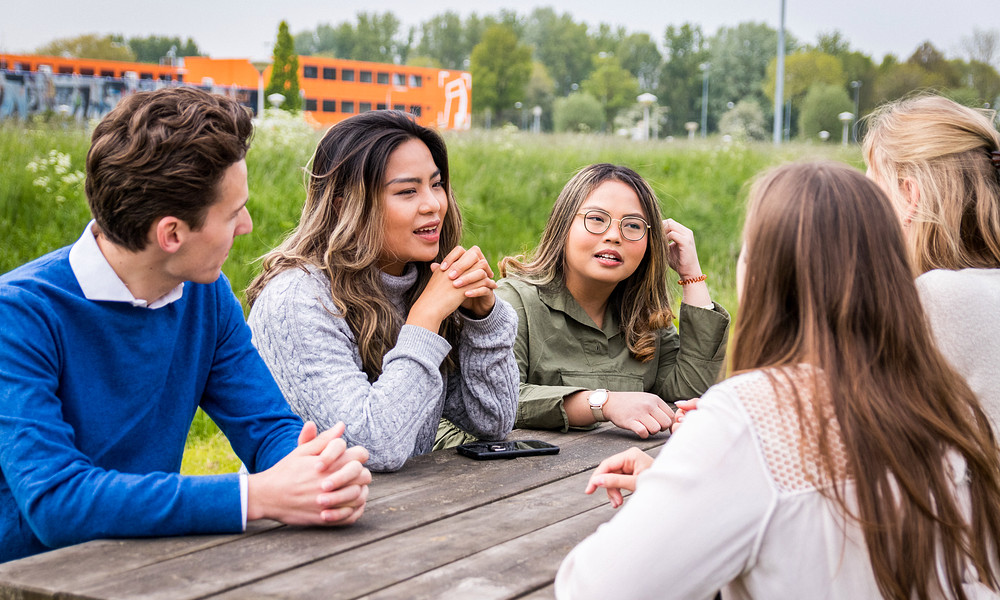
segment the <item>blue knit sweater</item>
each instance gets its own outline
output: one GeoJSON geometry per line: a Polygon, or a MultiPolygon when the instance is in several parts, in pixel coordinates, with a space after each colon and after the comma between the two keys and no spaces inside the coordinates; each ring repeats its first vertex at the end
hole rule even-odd
{"type": "Polygon", "coordinates": [[[251,473],[269,468],[295,447],[302,422],[292,413],[254,347],[239,304],[224,276],[211,285],[185,284],[182,299],[155,310],[134,307],[127,303],[92,301],[85,298],[70,267],[67,247],[42,257],[0,277],[0,562],[96,538],[240,532],[242,521],[238,475],[185,477],[178,474],[188,429],[199,404],[219,425],[251,473]]]}

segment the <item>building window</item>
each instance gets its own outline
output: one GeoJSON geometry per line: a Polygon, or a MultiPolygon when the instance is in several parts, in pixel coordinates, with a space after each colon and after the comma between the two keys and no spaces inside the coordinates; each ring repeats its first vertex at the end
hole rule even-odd
{"type": "Polygon", "coordinates": [[[100,76],[102,77],[106,77],[111,78],[115,77],[115,72],[112,70],[101,70],[100,72],[100,76]]]}
{"type": "Polygon", "coordinates": [[[359,111],[360,113],[367,112],[372,110],[372,103],[368,102],[363,102],[359,103],[359,111]]]}
{"type": "Polygon", "coordinates": [[[323,79],[328,80],[336,80],[336,68],[330,67],[323,67],[323,79]]]}
{"type": "Polygon", "coordinates": [[[158,78],[162,81],[171,81],[172,79],[170,74],[162,74],[158,78]]]}
{"type": "Polygon", "coordinates": [[[141,73],[140,75],[140,79],[143,80],[150,80],[154,79],[152,73],[141,73]]]}
{"type": "Polygon", "coordinates": [[[355,71],[352,69],[342,69],[341,74],[342,81],[351,82],[355,81],[355,71]]]}
{"type": "Polygon", "coordinates": [[[323,112],[336,112],[336,100],[323,100],[322,107],[323,112]]]}
{"type": "Polygon", "coordinates": [[[177,74],[177,81],[183,83],[184,81],[184,75],[182,74],[177,74]]]}
{"type": "Polygon", "coordinates": [[[313,65],[305,65],[303,68],[303,78],[317,78],[317,74],[318,70],[317,66],[313,65]]]}
{"type": "Polygon", "coordinates": [[[422,87],[422,80],[421,76],[411,74],[409,77],[409,85],[412,87],[422,87]]]}
{"type": "Polygon", "coordinates": [[[317,100],[313,98],[305,98],[305,110],[308,111],[313,111],[313,112],[317,110],[317,100]]]}
{"type": "Polygon", "coordinates": [[[354,101],[341,101],[341,112],[348,114],[354,114],[354,101]]]}
{"type": "Polygon", "coordinates": [[[58,69],[58,73],[61,74],[72,74],[73,72],[73,67],[71,66],[59,66],[58,69]]]}
{"type": "Polygon", "coordinates": [[[372,71],[360,71],[359,78],[360,82],[365,83],[372,83],[372,71]]]}
{"type": "Polygon", "coordinates": [[[405,75],[397,73],[393,73],[393,85],[400,86],[405,86],[405,75]]]}
{"type": "Polygon", "coordinates": [[[389,74],[386,72],[377,72],[377,84],[389,84],[389,74]]]}
{"type": "Polygon", "coordinates": [[[378,103],[377,106],[377,110],[385,110],[387,109],[387,105],[384,103],[378,103]]]}
{"type": "Polygon", "coordinates": [[[80,70],[80,74],[86,76],[93,76],[94,74],[94,69],[90,68],[81,67],[80,70]]]}
{"type": "Polygon", "coordinates": [[[395,104],[393,107],[394,110],[406,112],[406,109],[405,105],[401,104],[395,104]]]}
{"type": "Polygon", "coordinates": [[[421,106],[419,105],[412,105],[410,106],[410,110],[409,112],[416,117],[420,117],[421,115],[421,106]]]}

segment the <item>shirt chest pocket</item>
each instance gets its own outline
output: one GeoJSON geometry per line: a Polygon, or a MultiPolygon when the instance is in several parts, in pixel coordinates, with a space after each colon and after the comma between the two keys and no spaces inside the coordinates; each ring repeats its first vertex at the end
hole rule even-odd
{"type": "Polygon", "coordinates": [[[613,391],[644,392],[644,384],[642,376],[616,372],[584,371],[572,371],[566,370],[559,373],[562,385],[572,387],[579,387],[589,389],[607,389],[613,391]]]}

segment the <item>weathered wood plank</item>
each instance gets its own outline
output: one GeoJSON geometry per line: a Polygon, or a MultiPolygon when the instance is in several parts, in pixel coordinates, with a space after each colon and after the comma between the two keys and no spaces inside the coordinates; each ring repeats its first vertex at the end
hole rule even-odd
{"type": "Polygon", "coordinates": [[[598,507],[492,547],[437,569],[363,597],[367,600],[391,599],[404,597],[413,600],[447,598],[451,600],[504,600],[517,597],[551,583],[562,560],[573,547],[609,518],[608,507],[598,507]]]}
{"type": "Polygon", "coordinates": [[[517,597],[517,600],[555,600],[554,584],[550,584],[532,592],[517,597]]]}
{"type": "Polygon", "coordinates": [[[0,566],[0,590],[39,589],[42,597],[134,597],[195,598],[223,592],[392,536],[532,489],[592,469],[601,458],[632,445],[648,448],[663,444],[664,438],[643,441],[607,426],[597,431],[562,434],[540,431],[517,431],[511,439],[544,439],[562,446],[561,454],[555,457],[535,457],[506,461],[472,461],[449,450],[411,459],[401,473],[377,475],[366,515],[358,525],[344,529],[278,527],[272,523],[257,527],[275,528],[264,535],[213,536],[135,541],[93,542],[0,566]],[[67,569],[67,564],[81,567],[67,569]]]}
{"type": "MultiPolygon", "coordinates": [[[[250,586],[236,588],[218,599],[320,597],[333,599],[352,598],[377,591],[454,561],[580,513],[608,503],[605,494],[584,495],[583,490],[590,472],[584,472],[417,528],[322,560],[281,574],[250,586]]],[[[605,506],[605,517],[610,518],[614,512],[605,506]]]]}

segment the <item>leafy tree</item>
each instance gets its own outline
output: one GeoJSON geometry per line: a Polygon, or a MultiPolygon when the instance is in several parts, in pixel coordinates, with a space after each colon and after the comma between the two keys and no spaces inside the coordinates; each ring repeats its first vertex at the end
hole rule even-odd
{"type": "Polygon", "coordinates": [[[86,34],[78,36],[56,39],[36,49],[36,54],[62,57],[107,60],[134,61],[136,57],[126,44],[123,37],[119,35],[111,35],[86,34]]]}
{"type": "Polygon", "coordinates": [[[604,112],[604,124],[609,127],[613,122],[615,115],[622,109],[635,104],[639,89],[638,82],[632,74],[623,68],[615,57],[610,56],[597,59],[595,68],[587,79],[582,84],[581,89],[597,99],[600,103],[604,112]]]}
{"type": "Polygon", "coordinates": [[[167,56],[172,49],[175,57],[198,56],[203,55],[196,44],[190,37],[184,42],[177,36],[171,37],[152,35],[144,37],[133,37],[128,39],[127,44],[138,62],[159,63],[160,59],[167,56]]]}
{"type": "Polygon", "coordinates": [[[525,85],[530,77],[532,67],[531,58],[531,49],[519,42],[515,32],[505,25],[492,25],[484,34],[482,41],[473,49],[471,57],[471,72],[474,86],[473,107],[479,110],[490,108],[499,116],[505,109],[511,109],[516,101],[521,101],[525,85]]]}
{"type": "Polygon", "coordinates": [[[274,47],[272,68],[270,80],[265,91],[265,98],[277,92],[285,96],[285,100],[279,108],[290,111],[298,111],[301,106],[301,98],[299,93],[298,68],[298,56],[295,51],[295,46],[286,21],[280,21],[276,43],[274,47]]]}
{"type": "MultiPolygon", "coordinates": [[[[843,66],[836,57],[814,50],[789,55],[785,60],[785,70],[784,97],[796,104],[802,100],[812,85],[816,83],[826,83],[843,87],[846,82],[843,66]]],[[[774,99],[776,72],[776,64],[773,60],[768,66],[765,92],[770,100],[774,99]]]]}
{"type": "Polygon", "coordinates": [[[843,126],[837,115],[843,112],[853,112],[853,102],[841,85],[818,82],[809,87],[801,105],[799,120],[799,132],[802,137],[808,139],[815,138],[819,132],[825,130],[831,133],[832,138],[837,139],[842,136],[843,126]]]}
{"type": "Polygon", "coordinates": [[[679,27],[669,26],[665,33],[665,41],[666,59],[661,69],[656,93],[660,105],[668,108],[670,119],[670,128],[675,133],[682,133],[685,121],[699,121],[702,90],[702,72],[698,66],[707,62],[709,55],[706,40],[699,26],[687,23],[679,27]]]}
{"type": "Polygon", "coordinates": [[[769,134],[768,124],[763,110],[757,102],[751,99],[743,99],[736,103],[734,107],[723,114],[719,121],[719,133],[729,135],[734,139],[739,141],[766,140],[769,134]]]}
{"type": "Polygon", "coordinates": [[[627,34],[626,30],[622,25],[614,28],[604,22],[598,25],[598,30],[592,35],[594,51],[599,54],[612,55],[616,54],[621,44],[624,40],[627,34]]]}
{"type": "Polygon", "coordinates": [[[954,64],[947,60],[944,56],[930,41],[926,41],[917,48],[912,56],[908,59],[907,63],[921,67],[936,80],[934,85],[944,87],[959,87],[961,84],[959,71],[954,64]]]}
{"type": "Polygon", "coordinates": [[[589,94],[582,92],[577,92],[566,97],[558,98],[554,104],[554,129],[558,132],[570,131],[577,132],[585,132],[594,131],[600,128],[604,120],[604,111],[599,101],[589,94]]]}
{"type": "Polygon", "coordinates": [[[656,89],[658,73],[663,60],[656,43],[648,33],[637,33],[626,36],[619,45],[616,55],[622,66],[636,77],[641,91],[651,91],[656,89]]]}
{"type": "MultiPolygon", "coordinates": [[[[773,101],[765,94],[767,66],[776,56],[778,32],[765,23],[747,22],[731,27],[722,27],[709,39],[711,69],[710,74],[709,107],[709,119],[711,124],[713,116],[725,114],[729,103],[739,103],[744,100],[754,101],[760,108],[767,107],[764,118],[768,118],[773,101]]],[[[786,54],[792,53],[797,44],[793,36],[785,33],[786,54]]]]}
{"type": "Polygon", "coordinates": [[[877,69],[871,57],[859,51],[852,50],[849,41],[837,30],[827,33],[821,33],[818,37],[817,43],[814,49],[820,52],[834,56],[840,60],[844,71],[846,80],[845,89],[852,99],[857,93],[858,103],[858,112],[863,115],[874,108],[875,84],[877,69]]]}
{"type": "Polygon", "coordinates": [[[440,15],[435,16],[420,25],[420,40],[415,50],[418,54],[436,59],[442,67],[450,69],[465,69],[464,62],[470,56],[473,45],[468,45],[468,39],[460,15],[453,11],[448,11],[440,15]]]}
{"type": "Polygon", "coordinates": [[[592,71],[593,41],[588,34],[586,24],[575,22],[570,14],[557,15],[553,8],[536,8],[529,17],[525,29],[525,41],[535,47],[535,58],[545,64],[556,84],[557,93],[567,94],[574,90],[573,83],[579,85],[592,71]]]}
{"type": "Polygon", "coordinates": [[[409,37],[404,37],[400,31],[401,23],[393,13],[387,11],[383,14],[362,12],[356,15],[356,24],[344,22],[337,25],[323,24],[318,25],[315,31],[305,31],[295,35],[294,44],[302,55],[318,55],[386,63],[405,63],[408,57],[412,40],[412,31],[409,37]]]}
{"type": "Polygon", "coordinates": [[[552,117],[553,103],[555,99],[555,83],[549,75],[545,65],[537,61],[533,61],[531,75],[525,87],[523,105],[525,110],[531,111],[536,105],[542,108],[541,126],[548,130],[552,130],[552,117]]]}

